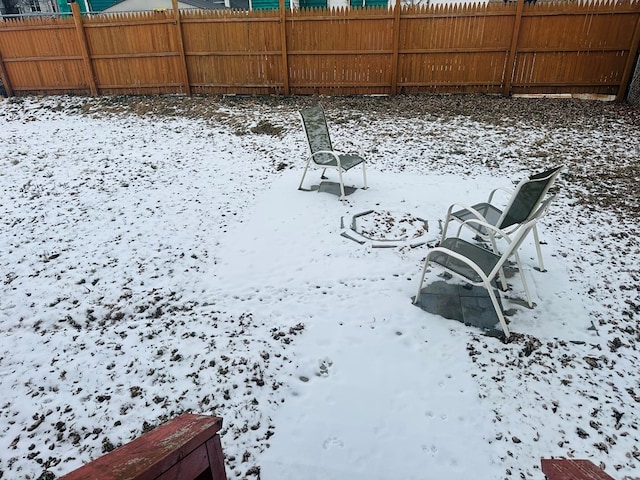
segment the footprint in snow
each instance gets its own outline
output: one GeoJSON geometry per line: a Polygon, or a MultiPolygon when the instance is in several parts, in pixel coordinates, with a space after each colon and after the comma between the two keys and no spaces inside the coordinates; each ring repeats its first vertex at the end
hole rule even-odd
{"type": "Polygon", "coordinates": [[[435,456],[438,452],[438,448],[434,445],[429,446],[425,445],[422,445],[421,447],[423,451],[424,452],[431,455],[431,456],[435,456]]]}
{"type": "Polygon", "coordinates": [[[333,363],[330,359],[326,358],[324,359],[319,361],[319,371],[315,373],[317,376],[326,377],[329,375],[329,370],[333,363]]]}
{"type": "Polygon", "coordinates": [[[343,441],[336,437],[329,437],[324,441],[323,446],[324,449],[327,450],[331,448],[338,447],[336,448],[341,448],[345,447],[343,441]]]}

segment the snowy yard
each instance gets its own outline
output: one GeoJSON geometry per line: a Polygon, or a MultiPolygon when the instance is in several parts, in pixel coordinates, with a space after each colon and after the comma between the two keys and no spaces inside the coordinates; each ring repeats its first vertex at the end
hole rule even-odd
{"type": "MultiPolygon", "coordinates": [[[[49,97],[0,101],[0,186],[0,479],[54,479],[185,411],[224,417],[222,441],[229,479],[542,479],[540,457],[589,458],[617,479],[640,479],[640,242],[639,237],[640,111],[624,105],[563,99],[541,100],[452,95],[387,98],[322,98],[336,148],[361,151],[368,160],[369,190],[358,190],[341,203],[330,193],[297,191],[307,149],[296,111],[318,98],[116,98],[49,97]],[[547,273],[537,272],[534,246],[528,240],[521,249],[536,308],[523,307],[518,277],[503,297],[514,338],[507,344],[474,328],[424,312],[411,304],[428,245],[384,248],[354,242],[340,235],[352,215],[371,210],[427,219],[430,243],[437,238],[438,224],[450,203],[484,201],[490,190],[559,164],[568,167],[556,184],[558,197],[540,228],[547,273]]],[[[360,186],[362,178],[357,168],[344,176],[348,185],[360,186]]],[[[320,169],[308,174],[306,185],[318,184],[320,169]]]]}

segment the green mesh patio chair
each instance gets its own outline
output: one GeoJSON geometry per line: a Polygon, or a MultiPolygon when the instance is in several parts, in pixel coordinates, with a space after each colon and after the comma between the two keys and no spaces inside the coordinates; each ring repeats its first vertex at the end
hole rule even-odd
{"type": "Polygon", "coordinates": [[[361,156],[354,154],[348,154],[336,151],[333,148],[330,137],[323,108],[319,105],[314,106],[302,109],[299,113],[302,120],[303,127],[307,137],[311,153],[307,160],[299,187],[299,189],[303,189],[303,185],[306,174],[311,162],[317,166],[323,168],[321,178],[326,179],[325,175],[326,169],[337,169],[340,187],[340,200],[345,199],[345,191],[343,179],[343,173],[358,165],[362,165],[362,170],[365,190],[367,186],[365,161],[361,156]]]}
{"type": "MultiPolygon", "coordinates": [[[[474,286],[482,286],[487,290],[501,326],[507,340],[510,335],[508,327],[494,288],[496,284],[495,279],[501,275],[504,264],[513,256],[521,278],[528,306],[533,307],[525,274],[518,254],[518,250],[523,241],[546,211],[554,197],[548,197],[529,220],[518,225],[511,238],[496,227],[479,219],[469,219],[464,226],[471,227],[472,224],[505,239],[508,245],[500,255],[479,245],[467,241],[456,236],[443,239],[438,247],[431,249],[428,253],[423,266],[417,291],[413,303],[418,303],[426,273],[431,264],[442,268],[454,276],[461,279],[474,286]]],[[[508,288],[507,283],[501,278],[501,289],[505,292],[508,288]]],[[[458,230],[458,235],[463,228],[462,224],[458,230]]]]}
{"type": "MultiPolygon", "coordinates": [[[[452,220],[460,222],[470,228],[481,238],[490,241],[495,251],[498,252],[493,229],[485,229],[482,222],[489,224],[498,229],[503,236],[512,233],[522,224],[528,221],[535,213],[554,182],[565,166],[559,166],[532,176],[520,182],[513,191],[502,188],[494,189],[490,194],[487,201],[470,206],[458,203],[451,205],[448,209],[443,229],[442,237],[445,238],[449,224],[452,220]],[[504,191],[511,195],[505,209],[499,208],[493,204],[494,195],[499,191],[504,191]],[[471,219],[482,220],[480,223],[472,222],[464,223],[471,219]]],[[[536,224],[532,228],[538,260],[539,270],[545,271],[536,224]]]]}

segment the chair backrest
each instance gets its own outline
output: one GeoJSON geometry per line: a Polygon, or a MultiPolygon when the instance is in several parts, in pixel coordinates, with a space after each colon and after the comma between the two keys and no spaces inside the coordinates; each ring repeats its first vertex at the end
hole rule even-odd
{"type": "Polygon", "coordinates": [[[564,167],[565,166],[559,166],[532,176],[520,182],[514,192],[497,225],[498,228],[503,229],[522,223],[528,220],[534,215],[545,196],[564,167]]]}
{"type": "Polygon", "coordinates": [[[308,141],[311,153],[314,157],[314,161],[321,164],[330,162],[334,160],[333,156],[326,154],[313,155],[318,152],[323,151],[331,151],[333,150],[329,133],[323,108],[320,104],[302,109],[299,112],[308,141]]]}
{"type": "Polygon", "coordinates": [[[534,214],[529,218],[534,219],[538,221],[546,214],[548,210],[550,205],[555,198],[555,195],[551,195],[545,199],[544,200],[540,205],[534,214]]]}

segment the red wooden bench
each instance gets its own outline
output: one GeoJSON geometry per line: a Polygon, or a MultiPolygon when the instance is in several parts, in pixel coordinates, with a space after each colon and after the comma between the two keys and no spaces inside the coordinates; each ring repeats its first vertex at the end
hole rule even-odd
{"type": "Polygon", "coordinates": [[[597,466],[588,460],[562,459],[542,459],[541,464],[542,470],[548,480],[615,480],[597,466]]]}
{"type": "Polygon", "coordinates": [[[218,432],[222,426],[222,418],[189,414],[183,414],[130,442],[64,476],[62,480],[226,480],[222,448],[218,432]]]}

